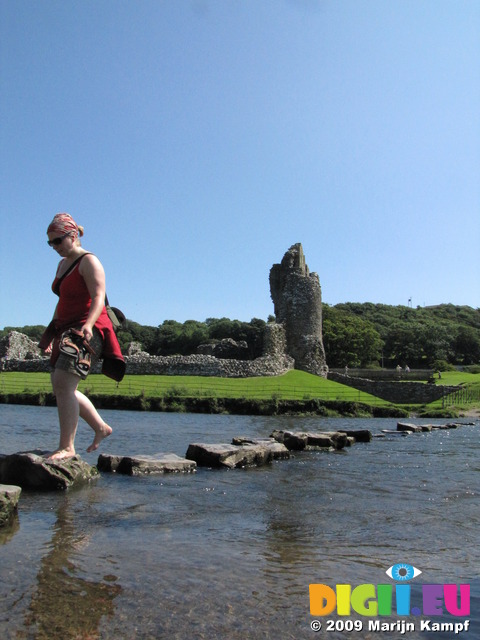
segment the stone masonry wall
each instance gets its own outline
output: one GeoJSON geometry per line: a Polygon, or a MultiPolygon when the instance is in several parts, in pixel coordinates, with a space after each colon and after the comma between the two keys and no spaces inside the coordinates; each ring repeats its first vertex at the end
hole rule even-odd
{"type": "Polygon", "coordinates": [[[454,391],[458,391],[458,387],[429,384],[417,382],[409,382],[375,381],[362,378],[357,378],[329,371],[328,375],[328,379],[344,384],[396,404],[428,404],[437,400],[454,391]]]}
{"type": "MultiPolygon", "coordinates": [[[[126,373],[132,375],[178,375],[228,377],[257,377],[282,375],[293,368],[293,360],[285,355],[279,358],[270,356],[265,356],[249,361],[216,358],[212,356],[195,355],[187,356],[153,356],[143,353],[132,356],[126,356],[126,373]]],[[[41,372],[50,372],[49,358],[44,357],[30,360],[8,359],[2,362],[2,371],[41,372]]],[[[101,373],[101,361],[92,369],[92,373],[101,373]]]]}
{"type": "Polygon", "coordinates": [[[11,331],[5,337],[0,340],[0,358],[1,360],[14,358],[24,360],[37,359],[41,357],[41,351],[35,342],[34,342],[25,334],[15,331],[11,331]]]}
{"type": "MultiPolygon", "coordinates": [[[[279,376],[294,368],[294,360],[285,353],[285,333],[283,327],[272,323],[267,325],[263,357],[252,360],[245,360],[221,358],[210,355],[170,356],[154,356],[142,351],[139,344],[132,344],[125,359],[127,367],[125,373],[133,375],[184,375],[240,378],[247,377],[279,376]]],[[[12,332],[0,342],[0,370],[5,371],[38,372],[50,372],[49,357],[44,357],[35,343],[26,336],[18,332],[12,332]]],[[[101,373],[101,361],[92,369],[92,373],[101,373]]]]}

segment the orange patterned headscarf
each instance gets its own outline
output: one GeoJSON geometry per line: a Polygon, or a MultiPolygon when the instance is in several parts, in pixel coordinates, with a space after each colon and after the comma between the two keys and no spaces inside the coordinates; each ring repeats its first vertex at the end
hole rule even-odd
{"type": "Polygon", "coordinates": [[[47,234],[51,232],[58,233],[62,235],[69,233],[75,233],[80,236],[83,235],[83,228],[79,227],[74,220],[70,214],[66,213],[57,213],[54,217],[47,230],[47,234]]]}

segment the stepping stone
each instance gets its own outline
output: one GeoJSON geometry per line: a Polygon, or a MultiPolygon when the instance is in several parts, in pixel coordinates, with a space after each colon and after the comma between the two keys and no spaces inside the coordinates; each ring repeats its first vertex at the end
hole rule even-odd
{"type": "Polygon", "coordinates": [[[424,432],[428,432],[432,431],[432,425],[427,424],[425,425],[416,425],[408,423],[397,423],[397,430],[403,432],[407,431],[415,433],[424,432]]]}
{"type": "Polygon", "coordinates": [[[22,491],[21,487],[10,485],[0,484],[0,528],[10,523],[12,517],[16,511],[21,492],[22,491]]]}
{"type": "Polygon", "coordinates": [[[296,450],[296,451],[307,450],[330,449],[339,450],[351,445],[353,439],[348,437],[345,432],[315,432],[317,433],[305,432],[275,431],[271,434],[277,441],[283,443],[289,451],[296,450]]]}
{"type": "Polygon", "coordinates": [[[349,438],[353,438],[355,442],[370,442],[373,437],[372,432],[368,430],[344,430],[340,429],[339,432],[341,433],[345,433],[349,438]]]}
{"type": "Polygon", "coordinates": [[[397,431],[405,432],[416,433],[422,432],[422,428],[419,426],[413,424],[407,423],[397,423],[397,431]]]}
{"type": "Polygon", "coordinates": [[[105,454],[101,454],[98,459],[97,465],[98,471],[113,472],[133,476],[184,472],[182,473],[196,472],[196,463],[171,453],[158,453],[151,456],[147,455],[125,456],[105,454]]]}
{"type": "Polygon", "coordinates": [[[188,459],[193,460],[200,466],[220,468],[223,467],[231,469],[252,466],[259,466],[267,464],[274,460],[290,458],[290,455],[286,447],[272,439],[264,440],[252,440],[245,438],[238,438],[234,440],[239,444],[212,444],[194,443],[189,445],[186,455],[188,459]]]}
{"type": "Polygon", "coordinates": [[[460,423],[456,422],[450,422],[446,424],[432,425],[432,429],[458,429],[458,427],[463,427],[464,425],[460,423]]]}
{"type": "Polygon", "coordinates": [[[17,485],[22,488],[49,490],[65,490],[75,485],[87,482],[99,476],[97,469],[83,461],[78,455],[71,458],[50,461],[47,457],[51,452],[35,450],[36,451],[20,452],[8,455],[0,455],[0,482],[10,484],[17,485]]]}

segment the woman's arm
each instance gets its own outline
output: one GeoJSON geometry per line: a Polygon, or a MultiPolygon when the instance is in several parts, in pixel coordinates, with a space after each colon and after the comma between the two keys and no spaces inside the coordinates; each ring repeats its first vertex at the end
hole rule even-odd
{"type": "Polygon", "coordinates": [[[92,338],[93,332],[93,326],[98,319],[103,309],[105,302],[105,275],[103,267],[97,257],[92,254],[87,254],[80,263],[79,271],[84,279],[92,300],[87,319],[82,328],[85,337],[88,341],[92,338]]]}

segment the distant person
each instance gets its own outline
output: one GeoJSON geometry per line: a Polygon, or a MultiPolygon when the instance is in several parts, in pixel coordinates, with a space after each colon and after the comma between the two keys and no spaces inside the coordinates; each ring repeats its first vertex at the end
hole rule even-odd
{"type": "Polygon", "coordinates": [[[406,374],[410,373],[410,369],[408,365],[406,365],[405,368],[405,373],[408,373],[406,374]]]}
{"type": "Polygon", "coordinates": [[[101,442],[112,433],[112,429],[101,417],[90,400],[77,389],[79,382],[87,377],[92,365],[103,357],[102,372],[118,381],[124,377],[125,364],[117,338],[105,307],[105,275],[102,265],[96,256],[82,248],[80,238],[83,234],[83,227],[77,225],[73,218],[67,213],[58,213],[47,228],[48,243],[62,258],[58,266],[52,289],[59,298],[52,321],[41,338],[39,346],[47,352],[51,346],[52,385],[57,404],[60,429],[59,447],[48,457],[56,461],[75,456],[74,441],[80,415],[95,432],[92,444],[87,448],[87,452],[95,451],[101,442]]]}
{"type": "Polygon", "coordinates": [[[397,374],[401,374],[402,370],[402,367],[398,364],[396,368],[397,374]]]}

